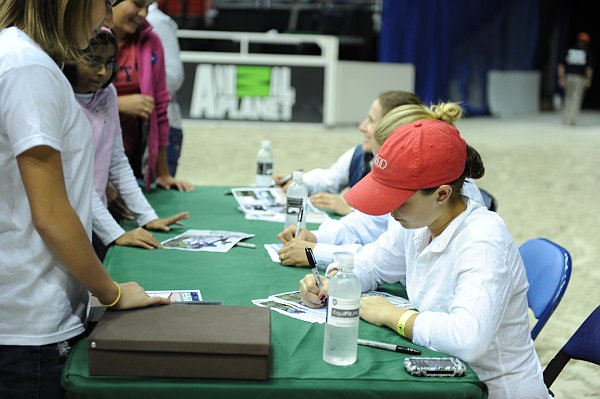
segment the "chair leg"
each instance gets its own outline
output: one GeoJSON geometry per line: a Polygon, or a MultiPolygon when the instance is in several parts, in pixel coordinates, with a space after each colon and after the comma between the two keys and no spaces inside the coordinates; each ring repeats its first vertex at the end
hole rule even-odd
{"type": "Polygon", "coordinates": [[[555,357],[551,360],[544,370],[543,375],[545,385],[546,385],[549,389],[557,377],[571,358],[571,357],[562,351],[559,351],[555,357]]]}

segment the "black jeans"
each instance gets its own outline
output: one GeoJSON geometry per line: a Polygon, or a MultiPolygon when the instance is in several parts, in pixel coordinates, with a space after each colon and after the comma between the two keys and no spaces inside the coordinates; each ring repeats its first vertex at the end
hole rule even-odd
{"type": "Polygon", "coordinates": [[[64,397],[64,392],[60,384],[60,379],[62,370],[71,348],[77,339],[75,338],[70,340],[41,346],[0,345],[0,398],[5,399],[58,399],[64,397]]]}

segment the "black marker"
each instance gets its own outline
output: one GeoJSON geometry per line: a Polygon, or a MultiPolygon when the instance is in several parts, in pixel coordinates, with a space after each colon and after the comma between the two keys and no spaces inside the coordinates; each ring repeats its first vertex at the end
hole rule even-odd
{"type": "Polygon", "coordinates": [[[177,302],[173,302],[170,304],[175,305],[221,305],[224,303],[221,301],[179,301],[177,302]]]}
{"type": "Polygon", "coordinates": [[[387,350],[402,353],[413,355],[420,355],[421,351],[413,348],[386,343],[362,339],[358,339],[357,341],[359,345],[367,346],[375,348],[387,350]]]}

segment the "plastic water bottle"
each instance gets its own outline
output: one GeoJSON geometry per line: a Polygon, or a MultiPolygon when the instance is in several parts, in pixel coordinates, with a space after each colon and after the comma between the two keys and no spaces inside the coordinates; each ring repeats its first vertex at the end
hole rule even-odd
{"type": "Polygon", "coordinates": [[[360,280],[353,272],[353,254],[336,254],[335,257],[341,270],[330,279],[328,287],[328,297],[327,320],[325,327],[323,354],[323,360],[328,363],[342,366],[355,364],[357,356],[357,342],[359,327],[359,313],[361,294],[360,280]]]}
{"type": "Polygon", "coordinates": [[[306,203],[306,199],[308,195],[308,190],[303,181],[303,171],[293,171],[293,182],[287,187],[287,203],[286,210],[285,227],[295,224],[297,222],[298,214],[302,206],[306,203]]]}
{"type": "Polygon", "coordinates": [[[273,155],[271,149],[271,142],[268,140],[263,140],[260,148],[257,154],[257,163],[256,180],[255,185],[258,187],[268,187],[272,186],[273,182],[272,178],[273,168],[273,155]]]}

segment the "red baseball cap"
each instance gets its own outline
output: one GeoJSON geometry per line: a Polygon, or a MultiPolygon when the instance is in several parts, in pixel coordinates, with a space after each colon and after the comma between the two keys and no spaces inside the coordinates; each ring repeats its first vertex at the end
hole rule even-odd
{"type": "Polygon", "coordinates": [[[449,123],[438,120],[421,120],[398,127],[387,139],[373,160],[371,172],[345,193],[344,198],[354,208],[369,215],[381,215],[389,213],[398,208],[420,189],[432,188],[455,181],[463,174],[466,161],[466,143],[456,128],[449,123]]]}

